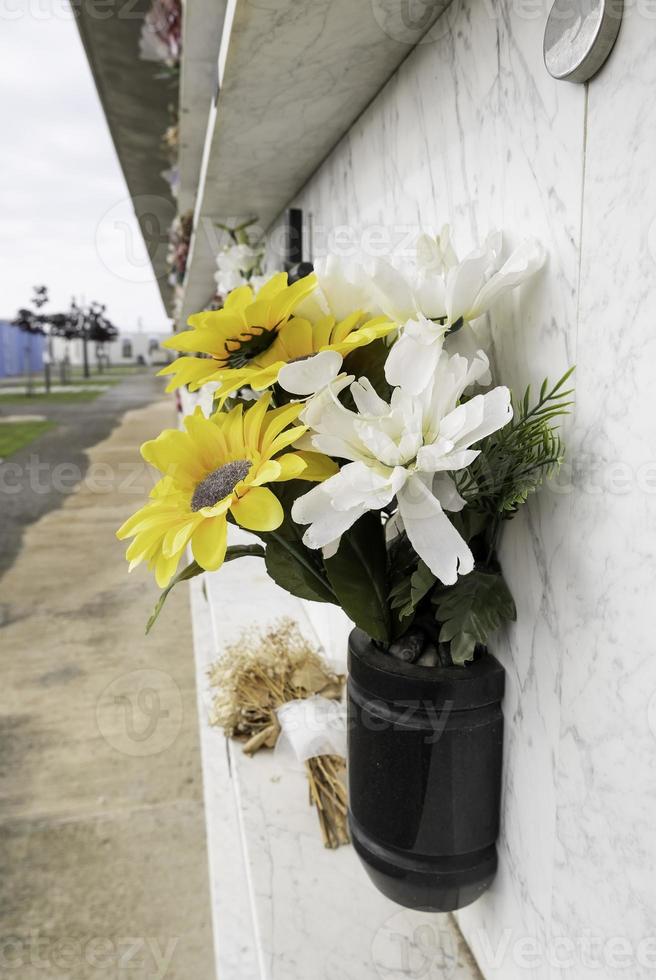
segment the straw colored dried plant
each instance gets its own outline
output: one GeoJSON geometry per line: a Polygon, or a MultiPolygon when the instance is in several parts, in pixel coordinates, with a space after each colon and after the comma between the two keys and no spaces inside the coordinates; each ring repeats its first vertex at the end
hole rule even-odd
{"type": "MultiPolygon", "coordinates": [[[[344,677],[334,673],[292,620],[284,619],[264,630],[250,629],[242,634],[237,642],[227,647],[223,656],[209,671],[210,684],[216,689],[210,723],[222,728],[228,736],[244,741],[244,752],[250,756],[263,747],[274,748],[281,731],[276,712],[279,707],[290,701],[309,698],[316,695],[335,700],[341,699],[344,677]]],[[[309,782],[310,802],[316,806],[325,846],[333,848],[349,842],[346,820],[347,809],[344,759],[335,755],[322,755],[306,760],[305,766],[309,782]]]]}

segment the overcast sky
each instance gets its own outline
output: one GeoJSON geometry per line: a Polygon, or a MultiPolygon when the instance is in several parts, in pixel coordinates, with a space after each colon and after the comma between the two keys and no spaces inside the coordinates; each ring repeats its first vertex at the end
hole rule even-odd
{"type": "Polygon", "coordinates": [[[50,288],[51,310],[67,307],[72,295],[106,303],[108,316],[121,329],[135,329],[140,317],[145,330],[170,328],[128,199],[125,184],[76,27],[65,0],[0,0],[0,319],[13,317],[18,307],[27,305],[33,285],[44,283],[50,288]],[[141,260],[126,267],[124,222],[130,222],[129,238],[139,246],[141,260]]]}

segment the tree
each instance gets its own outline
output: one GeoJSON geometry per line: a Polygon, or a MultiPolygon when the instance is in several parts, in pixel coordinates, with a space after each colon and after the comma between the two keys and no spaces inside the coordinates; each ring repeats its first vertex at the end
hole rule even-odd
{"type": "MultiPolygon", "coordinates": [[[[84,376],[89,377],[88,343],[94,342],[99,373],[103,368],[103,364],[110,361],[105,346],[117,338],[118,330],[105,315],[106,305],[93,301],[87,306],[79,305],[73,297],[67,313],[45,313],[40,311],[48,301],[48,291],[46,286],[35,286],[30,308],[21,308],[12,323],[26,334],[25,360],[26,364],[27,386],[26,394],[33,395],[33,383],[30,360],[31,344],[29,340],[29,334],[41,334],[47,336],[47,348],[44,357],[45,390],[49,393],[51,385],[51,367],[53,360],[53,337],[60,337],[67,341],[78,339],[82,340],[84,376]]],[[[63,384],[69,380],[68,370],[70,363],[67,342],[64,356],[60,362],[60,378],[63,384]]]]}

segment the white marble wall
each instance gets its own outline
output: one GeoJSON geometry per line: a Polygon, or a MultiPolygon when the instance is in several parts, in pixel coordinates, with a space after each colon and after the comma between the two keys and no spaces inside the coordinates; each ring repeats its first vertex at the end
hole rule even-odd
{"type": "Polygon", "coordinates": [[[294,201],[311,222],[311,256],[362,247],[383,252],[404,247],[406,232],[450,222],[463,252],[495,226],[505,229],[508,248],[527,233],[537,235],[549,250],[549,263],[538,281],[496,309],[491,321],[497,362],[505,381],[518,389],[577,362],[577,409],[566,430],[571,459],[576,465],[571,488],[568,469],[507,528],[501,555],[518,606],[518,624],[494,645],[508,672],[503,820],[498,879],[487,895],[458,918],[486,977],[497,980],[647,977],[656,973],[656,905],[655,735],[656,727],[656,660],[648,607],[656,554],[656,388],[653,380],[656,340],[656,30],[647,4],[630,4],[612,61],[588,87],[553,81],[543,68],[541,46],[548,5],[504,0],[455,0],[427,41],[415,50],[294,201]],[[608,947],[586,950],[586,936],[598,933],[608,947]]]}
{"type": "Polygon", "coordinates": [[[566,658],[562,681],[556,792],[556,836],[552,919],[554,935],[567,935],[581,947],[587,938],[592,950],[570,970],[550,974],[583,980],[594,976],[644,978],[656,976],[656,642],[652,619],[656,562],[656,212],[656,10],[652,4],[630,4],[612,60],[589,87],[578,330],[577,414],[572,450],[580,461],[562,570],[569,598],[563,616],[566,658]]]}

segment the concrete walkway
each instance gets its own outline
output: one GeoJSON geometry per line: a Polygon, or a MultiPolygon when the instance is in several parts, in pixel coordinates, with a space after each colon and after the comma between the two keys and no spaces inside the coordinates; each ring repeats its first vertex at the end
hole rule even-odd
{"type": "MultiPolygon", "coordinates": [[[[10,566],[18,551],[24,528],[52,509],[60,506],[86,471],[88,465],[87,450],[107,437],[127,411],[146,406],[161,398],[164,386],[163,379],[145,371],[130,375],[113,385],[92,401],[51,402],[23,397],[0,403],[0,422],[11,416],[14,420],[33,415],[36,409],[57,427],[0,463],[0,574],[10,566]]],[[[127,454],[125,464],[134,462],[135,454],[127,454]]]]}
{"type": "Polygon", "coordinates": [[[191,634],[186,587],[172,594],[155,630],[145,638],[144,624],[159,590],[141,568],[130,575],[113,531],[139,504],[152,480],[138,464],[137,446],[174,422],[172,400],[160,398],[150,406],[130,412],[108,438],[91,449],[88,469],[78,491],[25,530],[20,553],[0,582],[4,621],[0,623],[0,976],[5,980],[75,980],[79,978],[212,980],[213,962],[191,634]]]}

